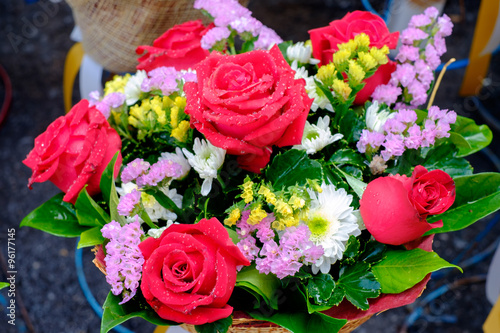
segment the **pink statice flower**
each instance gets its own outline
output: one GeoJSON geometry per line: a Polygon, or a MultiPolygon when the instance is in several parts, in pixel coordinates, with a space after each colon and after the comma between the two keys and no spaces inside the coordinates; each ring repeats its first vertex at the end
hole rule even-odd
{"type": "Polygon", "coordinates": [[[200,44],[201,43],[201,48],[209,50],[213,48],[217,43],[225,40],[230,36],[231,32],[227,27],[215,27],[211,29],[202,37],[200,44]]]}
{"type": "Polygon", "coordinates": [[[113,294],[117,296],[122,294],[123,300],[119,303],[120,305],[132,299],[135,295],[140,282],[144,258],[138,246],[141,241],[141,236],[145,233],[141,230],[139,221],[136,218],[136,221],[122,226],[117,222],[113,221],[105,225],[101,230],[103,237],[111,240],[106,245],[106,255],[105,259],[106,267],[106,281],[111,285],[113,294]]]}

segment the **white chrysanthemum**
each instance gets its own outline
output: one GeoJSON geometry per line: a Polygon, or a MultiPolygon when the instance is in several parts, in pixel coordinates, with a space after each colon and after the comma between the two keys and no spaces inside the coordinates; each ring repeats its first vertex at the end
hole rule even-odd
{"type": "Polygon", "coordinates": [[[366,116],[366,124],[368,129],[381,133],[383,132],[382,128],[385,123],[388,119],[393,118],[395,114],[388,111],[384,109],[380,111],[380,107],[377,101],[373,101],[373,103],[367,108],[365,118],[366,116]]]}
{"type": "Polygon", "coordinates": [[[176,224],[180,224],[176,222],[171,221],[173,220],[168,220],[166,226],[159,228],[154,229],[154,228],[149,229],[147,233],[150,236],[154,238],[159,238],[163,232],[164,231],[169,227],[172,225],[176,224]]]}
{"type": "Polygon", "coordinates": [[[191,169],[191,167],[188,161],[185,157],[182,151],[179,147],[176,147],[175,153],[171,153],[165,152],[161,153],[161,158],[160,156],[159,160],[169,160],[178,164],[181,166],[181,172],[180,176],[175,178],[176,179],[183,179],[188,174],[191,169]]]}
{"type": "Polygon", "coordinates": [[[132,182],[127,182],[129,183],[122,183],[121,187],[116,187],[116,189],[117,193],[121,196],[123,196],[127,194],[132,192],[134,189],[138,189],[138,186],[132,182]]]}
{"type": "Polygon", "coordinates": [[[292,61],[296,60],[300,63],[305,64],[318,64],[320,61],[311,57],[312,53],[312,49],[311,46],[307,45],[307,47],[303,42],[299,42],[295,44],[288,47],[286,52],[287,54],[287,58],[292,61]]]}
{"type": "Polygon", "coordinates": [[[196,138],[193,147],[194,154],[193,154],[183,147],[183,152],[190,164],[204,181],[201,189],[201,193],[204,197],[210,192],[212,185],[213,179],[217,177],[218,170],[222,165],[224,161],[226,151],[224,149],[213,146],[210,142],[196,138]]]}
{"type": "Polygon", "coordinates": [[[297,60],[294,60],[291,65],[290,67],[295,71],[294,79],[303,79],[307,80],[308,76],[309,77],[307,69],[303,66],[299,68],[297,60]]]}
{"type": "Polygon", "coordinates": [[[314,77],[308,77],[305,79],[306,83],[305,88],[308,95],[313,101],[311,109],[314,113],[318,108],[325,109],[331,112],[335,112],[334,111],[333,107],[328,99],[325,94],[321,92],[319,88],[314,81],[314,77]]]}
{"type": "Polygon", "coordinates": [[[126,101],[127,105],[132,105],[136,103],[140,98],[140,94],[142,93],[141,86],[143,81],[147,76],[146,71],[142,70],[138,70],[136,74],[130,77],[126,84],[124,88],[124,92],[126,97],[126,101]]]}
{"type": "Polygon", "coordinates": [[[352,201],[352,195],[348,195],[346,191],[342,188],[337,190],[331,185],[321,184],[322,192],[318,193],[312,190],[308,190],[311,200],[310,208],[306,216],[301,219],[309,228],[311,232],[310,240],[324,249],[324,254],[317,262],[312,265],[312,270],[315,275],[320,271],[325,274],[329,272],[332,264],[341,259],[345,250],[346,243],[351,235],[357,236],[361,233],[357,223],[357,218],[353,213],[353,209],[350,205],[352,201]]]}
{"type": "Polygon", "coordinates": [[[306,121],[303,134],[301,145],[296,145],[292,147],[299,150],[306,150],[306,154],[313,154],[321,150],[328,145],[336,141],[341,139],[343,135],[339,133],[332,135],[330,131],[329,125],[330,119],[328,115],[322,118],[320,117],[316,125],[311,124],[306,121]]]}

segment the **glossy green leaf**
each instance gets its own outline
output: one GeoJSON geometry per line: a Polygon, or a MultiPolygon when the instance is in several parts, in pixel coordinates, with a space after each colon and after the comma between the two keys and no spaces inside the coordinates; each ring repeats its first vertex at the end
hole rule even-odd
{"type": "Polygon", "coordinates": [[[374,275],[370,270],[370,265],[364,262],[360,262],[353,266],[345,266],[340,269],[339,278],[335,287],[344,291],[346,299],[356,307],[363,310],[367,310],[369,307],[368,298],[374,298],[380,296],[380,285],[374,275]]]}
{"type": "Polygon", "coordinates": [[[337,170],[341,173],[346,180],[347,182],[354,191],[359,198],[361,199],[364,192],[367,186],[367,184],[360,180],[348,174],[335,166],[337,170]]]}
{"type": "Polygon", "coordinates": [[[447,144],[442,144],[431,149],[426,152],[426,156],[424,160],[413,164],[414,165],[421,164],[429,170],[434,170],[438,169],[448,173],[452,177],[472,174],[473,170],[470,164],[466,159],[457,156],[457,150],[453,145],[447,144]]]}
{"type": "Polygon", "coordinates": [[[354,150],[349,148],[346,148],[337,150],[330,158],[329,161],[335,164],[340,167],[344,165],[351,165],[356,166],[361,168],[365,167],[364,160],[363,156],[354,150]]]}
{"type": "Polygon", "coordinates": [[[112,190],[112,183],[114,186],[114,169],[119,152],[117,152],[109,163],[103,172],[101,176],[100,184],[100,188],[104,199],[109,203],[110,201],[110,197],[112,190]]]}
{"type": "Polygon", "coordinates": [[[103,313],[101,323],[101,333],[107,333],[114,327],[134,317],[139,317],[159,326],[165,326],[178,325],[177,323],[165,320],[161,318],[148,306],[133,299],[122,305],[118,304],[123,299],[119,296],[115,296],[110,291],[103,305],[103,313]]]}
{"type": "Polygon", "coordinates": [[[61,193],[56,195],[28,214],[21,222],[20,226],[26,226],[41,230],[56,236],[65,237],[76,237],[89,228],[79,225],[74,208],[72,204],[62,201],[64,194],[61,193]]]}
{"type": "Polygon", "coordinates": [[[87,230],[83,232],[80,236],[80,239],[78,243],[78,248],[89,247],[97,245],[102,244],[104,243],[105,239],[102,235],[101,231],[102,227],[98,226],[87,230]]]}
{"type": "Polygon", "coordinates": [[[275,275],[271,274],[260,274],[254,264],[243,268],[237,275],[236,282],[235,286],[250,289],[254,293],[256,293],[261,296],[268,305],[273,309],[277,309],[277,296],[276,291],[280,285],[280,281],[275,275]]]}
{"type": "Polygon", "coordinates": [[[442,219],[444,224],[442,228],[437,228],[430,230],[427,234],[447,232],[460,230],[470,225],[488,215],[500,209],[500,173],[479,173],[479,174],[457,177],[454,178],[456,189],[456,196],[454,204],[445,212],[441,214],[428,217],[427,221],[432,223],[442,219]]]}
{"type": "Polygon", "coordinates": [[[405,250],[394,250],[386,252],[386,258],[372,267],[372,271],[381,285],[382,293],[400,293],[412,287],[422,280],[428,274],[443,268],[454,267],[461,270],[458,266],[451,264],[439,257],[437,253],[433,252],[428,252],[418,248],[409,251],[405,250]]]}
{"type": "Polygon", "coordinates": [[[292,312],[294,313],[283,312],[268,316],[258,312],[249,313],[254,319],[269,321],[277,324],[289,330],[294,333],[303,333],[320,332],[337,333],[345,324],[348,320],[333,318],[318,312],[315,312],[311,314],[304,312],[292,312]]]}
{"type": "Polygon", "coordinates": [[[450,137],[450,141],[456,145],[458,149],[458,157],[464,157],[479,151],[489,145],[492,140],[492,132],[487,125],[477,125],[472,119],[460,116],[457,116],[456,123],[451,125],[450,137]]]}
{"type": "Polygon", "coordinates": [[[216,322],[209,323],[202,325],[196,325],[195,328],[198,333],[225,333],[229,330],[228,329],[232,324],[232,318],[230,315],[229,317],[215,321],[216,322]]]}
{"type": "Polygon", "coordinates": [[[317,304],[327,304],[330,297],[331,297],[332,293],[335,288],[335,282],[330,274],[319,274],[314,276],[308,280],[307,289],[308,297],[312,298],[317,304]]]}
{"type": "Polygon", "coordinates": [[[75,204],[76,212],[79,224],[82,225],[91,227],[98,226],[103,226],[110,221],[110,217],[90,196],[87,191],[85,186],[80,192],[75,204]]]}
{"type": "Polygon", "coordinates": [[[271,181],[275,189],[280,189],[283,187],[298,185],[305,185],[308,179],[315,180],[323,180],[323,170],[321,164],[314,160],[309,159],[305,151],[292,149],[275,157],[272,163],[266,172],[267,179],[271,181]]]}
{"type": "Polygon", "coordinates": [[[10,283],[6,282],[0,282],[0,290],[10,286],[10,283]]]}

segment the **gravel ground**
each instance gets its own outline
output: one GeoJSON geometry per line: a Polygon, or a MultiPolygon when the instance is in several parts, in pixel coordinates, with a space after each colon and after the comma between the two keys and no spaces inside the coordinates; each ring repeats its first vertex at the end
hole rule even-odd
{"type": "MultiPolygon", "coordinates": [[[[17,0],[2,0],[0,4],[0,63],[9,73],[13,86],[13,102],[9,114],[0,131],[0,251],[6,256],[8,229],[15,228],[16,271],[16,291],[18,295],[15,327],[8,324],[6,304],[9,300],[6,290],[0,292],[0,331],[8,333],[32,331],[37,332],[99,332],[100,320],[89,305],[78,284],[75,266],[75,240],[58,238],[33,229],[19,228],[19,223],[25,215],[59,191],[50,184],[36,184],[31,192],[26,185],[31,171],[20,163],[33,146],[33,141],[54,119],[63,114],[62,73],[66,53],[73,43],[69,37],[74,24],[70,9],[64,2],[52,3],[46,0],[30,4],[17,0]]],[[[456,287],[423,308],[423,315],[411,327],[405,328],[404,322],[417,305],[387,311],[372,318],[355,332],[478,332],[492,307],[485,298],[484,280],[491,256],[479,263],[465,269],[465,274],[451,273],[442,279],[431,281],[422,298],[441,285],[455,283],[456,287]]],[[[361,8],[361,1],[279,0],[251,0],[250,8],[263,23],[275,29],[284,39],[305,40],[309,29],[326,25],[332,20],[343,16],[346,12],[361,8]]],[[[477,245],[473,241],[491,220],[483,220],[465,231],[436,237],[435,250],[450,262],[463,250],[467,258],[488,248],[500,236],[500,225],[496,225],[477,245]]],[[[434,104],[474,118],[481,123],[486,122],[472,105],[470,98],[459,98],[458,93],[464,70],[455,70],[447,73],[434,104]]],[[[456,24],[454,35],[447,40],[449,50],[446,57],[467,58],[479,4],[478,0],[465,1],[466,8],[465,15],[456,24]]],[[[500,56],[493,57],[489,74],[490,84],[483,89],[479,99],[491,110],[498,104],[500,85],[500,56]]],[[[102,303],[109,290],[102,275],[91,263],[91,254],[85,250],[83,258],[85,274],[97,301],[102,303]]],[[[476,154],[469,159],[477,171],[495,171],[495,165],[484,154],[476,154]]],[[[153,327],[141,321],[133,321],[128,327],[138,332],[153,332],[153,327]]],[[[450,15],[461,13],[457,1],[448,1],[444,11],[450,15]]],[[[497,139],[491,147],[492,152],[500,155],[500,146],[497,139]]],[[[383,1],[373,1],[378,10],[383,1]]],[[[0,85],[0,102],[5,88],[0,85]]],[[[7,278],[1,273],[0,280],[7,278]]]]}

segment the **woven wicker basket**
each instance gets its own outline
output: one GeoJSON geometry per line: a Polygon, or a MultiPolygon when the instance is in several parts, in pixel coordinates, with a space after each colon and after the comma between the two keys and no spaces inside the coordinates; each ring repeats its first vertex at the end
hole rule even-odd
{"type": "MultiPolygon", "coordinates": [[[[243,317],[238,319],[236,314],[234,319],[233,317],[233,325],[229,328],[228,333],[286,333],[291,332],[283,327],[280,327],[275,324],[269,322],[243,317]]],[[[369,319],[372,316],[370,315],[359,319],[353,320],[348,321],[344,327],[338,333],[347,333],[351,332],[369,319]]],[[[193,325],[182,324],[181,327],[186,330],[192,333],[198,333],[193,325]]]]}
{"type": "MultiPolygon", "coordinates": [[[[134,50],[140,45],[151,45],[153,41],[170,28],[175,25],[191,20],[203,18],[201,12],[193,7],[194,0],[66,0],[72,9],[75,21],[82,32],[82,42],[85,52],[94,60],[100,64],[106,69],[114,73],[133,72],[137,63],[137,56],[134,50]]],[[[249,0],[242,0],[242,4],[247,5],[249,0]]]]}

